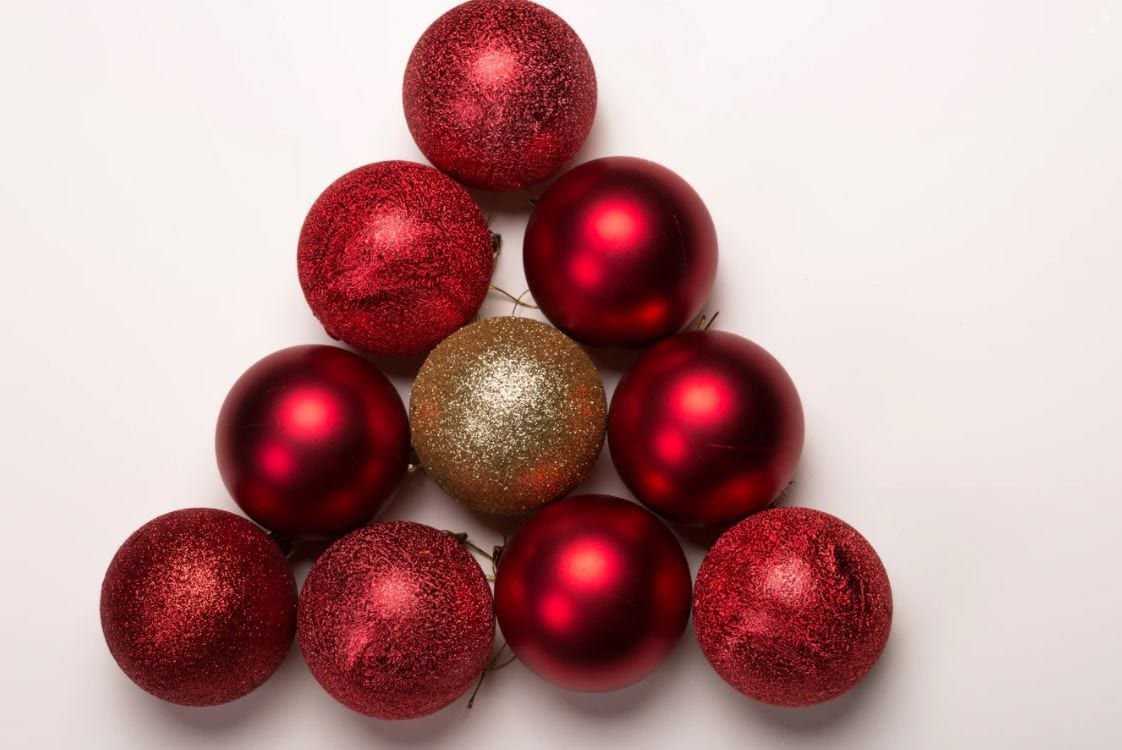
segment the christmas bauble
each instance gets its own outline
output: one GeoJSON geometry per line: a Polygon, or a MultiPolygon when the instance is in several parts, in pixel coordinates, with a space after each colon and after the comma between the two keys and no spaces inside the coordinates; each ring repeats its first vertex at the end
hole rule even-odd
{"type": "Polygon", "coordinates": [[[312,345],[287,348],[263,358],[241,376],[227,395],[217,422],[216,451],[221,478],[240,507],[258,523],[288,538],[335,537],[368,521],[384,506],[405,471],[408,453],[408,425],[403,403],[391,384],[377,368],[358,355],[336,347],[312,345]]]}
{"type": "Polygon", "coordinates": [[[240,517],[222,510],[197,508],[172,512],[150,521],[130,536],[116,553],[103,580],[100,608],[102,627],[110,652],[126,675],[147,692],[161,699],[186,706],[212,706],[234,700],[256,689],[279,667],[292,643],[295,627],[297,593],[293,575],[279,547],[262,530],[240,517]]]}
{"type": "Polygon", "coordinates": [[[761,347],[729,332],[693,331],[674,336],[646,352],[622,378],[614,394],[609,417],[608,435],[611,457],[623,481],[640,500],[657,513],[676,522],[698,525],[718,525],[732,522],[770,504],[790,482],[802,450],[804,432],[803,413],[797,390],[783,367],[761,347]]]}
{"type": "Polygon", "coordinates": [[[496,610],[500,627],[513,652],[533,671],[560,686],[580,691],[608,691],[634,684],[655,670],[671,652],[686,626],[690,609],[690,574],[684,554],[672,534],[648,511],[623,499],[601,495],[584,495],[563,499],[532,516],[501,553],[496,579],[496,610]]]}
{"type": "Polygon", "coordinates": [[[524,240],[524,267],[534,299],[551,322],[574,339],[597,346],[645,347],[678,331],[698,315],[714,283],[717,265],[717,237],[711,216],[695,190],[674,172],[647,160],[613,156],[584,163],[557,179],[539,200],[529,220],[524,240]]]}
{"type": "Polygon", "coordinates": [[[803,508],[787,507],[768,510],[747,518],[722,535],[705,558],[697,577],[694,598],[694,626],[702,651],[720,676],[733,687],[756,700],[779,706],[806,706],[827,701],[849,690],[870,672],[888,640],[892,614],[892,594],[887,574],[875,550],[856,530],[832,515],[803,508]]]}
{"type": "Polygon", "coordinates": [[[310,671],[329,694],[352,710],[381,719],[409,719],[431,714],[457,699],[477,680],[490,658],[494,634],[492,595],[482,569],[462,545],[445,532],[412,522],[388,521],[360,529],[336,542],[314,563],[300,594],[298,625],[299,642],[310,671]]]}
{"type": "Polygon", "coordinates": [[[330,336],[356,347],[383,355],[422,354],[475,316],[486,294],[493,267],[493,250],[490,233],[480,208],[461,186],[430,167],[402,160],[370,164],[344,175],[326,189],[312,206],[301,231],[298,250],[299,279],[309,305],[330,336]]]}
{"type": "Polygon", "coordinates": [[[579,37],[563,20],[549,10],[526,0],[473,0],[453,8],[434,22],[417,42],[406,69],[402,96],[407,124],[419,148],[437,168],[470,185],[493,190],[525,188],[551,177],[577,152],[591,129],[596,107],[596,78],[589,55],[579,37]]]}
{"type": "Polygon", "coordinates": [[[550,326],[527,318],[504,317],[483,320],[464,328],[440,344],[425,361],[415,381],[410,400],[410,417],[414,444],[424,470],[451,496],[479,512],[509,515],[532,511],[568,493],[588,475],[598,456],[604,439],[606,403],[603,387],[595,367],[578,345],[550,326]]]}

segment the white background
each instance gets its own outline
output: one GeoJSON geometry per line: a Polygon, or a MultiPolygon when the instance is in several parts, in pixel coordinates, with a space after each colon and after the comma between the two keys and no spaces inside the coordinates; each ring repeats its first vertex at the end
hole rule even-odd
{"type": "MultiPolygon", "coordinates": [[[[302,301],[295,270],[295,243],[306,209],[331,179],[368,161],[421,158],[405,127],[400,101],[401,76],[412,44],[447,2],[55,2],[3,0],[0,10],[0,441],[3,531],[0,710],[6,747],[512,748],[673,747],[797,748],[1102,747],[1116,742],[1120,687],[1119,529],[1122,524],[1120,281],[1122,274],[1122,4],[1117,0],[710,0],[551,0],[589,47],[599,76],[601,109],[581,159],[622,153],[655,159],[683,174],[709,203],[721,239],[717,327],[757,339],[787,365],[804,398],[809,438],[792,501],[834,512],[858,527],[880,551],[893,583],[897,610],[889,647],[871,677],[850,696],[811,710],[762,708],[726,687],[708,668],[690,631],[656,677],[615,695],[581,695],[555,689],[516,664],[490,678],[472,712],[461,702],[429,719],[395,724],[366,719],[335,704],[309,676],[296,649],[274,678],[250,697],[213,710],[182,709],[148,698],[119,673],[101,639],[97,604],[103,571],[121,540],[154,515],[191,504],[233,508],[214,467],[212,427],[225,391],[249,364],[279,347],[327,340],[302,301]]],[[[466,531],[487,547],[499,538],[420,477],[413,477],[387,514],[466,531]]],[[[524,289],[519,250],[528,204],[516,197],[483,201],[506,245],[495,282],[516,293],[524,289]]],[[[623,493],[605,455],[587,488],[623,493]]],[[[599,358],[609,389],[626,358],[599,358]]],[[[404,397],[412,363],[387,365],[404,397]]],[[[492,294],[483,315],[508,314],[510,305],[492,294]]],[[[695,572],[703,550],[685,544],[695,572]]]]}

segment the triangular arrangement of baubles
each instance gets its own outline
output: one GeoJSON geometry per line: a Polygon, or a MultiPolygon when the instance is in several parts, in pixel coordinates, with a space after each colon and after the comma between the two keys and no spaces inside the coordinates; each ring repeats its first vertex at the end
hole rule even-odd
{"type": "Polygon", "coordinates": [[[359,350],[388,356],[427,353],[406,408],[386,377],[363,356],[334,346],[297,346],[264,357],[236,381],[220,411],[216,440],[219,471],[235,502],[251,520],[217,509],[184,509],[158,517],[130,536],[110,563],[101,594],[101,619],[108,647],[123,671],[144,690],[174,704],[211,707],[246,695],[274,673],[297,636],[308,668],[330,696],[354,710],[379,719],[412,719],[445,708],[476,684],[493,660],[496,620],[512,653],[539,676],[570,690],[607,691],[633,684],[655,671],[683,635],[691,611],[702,652],[722,679],[751,698],[781,707],[815,705],[848,691],[871,670],[888,640],[892,611],[890,584],[877,553],[856,530],[830,514],[798,507],[767,508],[789,485],[802,449],[804,426],[800,398],[786,370],[765,349],[737,335],[702,328],[680,332],[699,316],[717,273],[717,237],[710,214],[695,190],[673,171],[649,161],[621,156],[588,161],[559,176],[537,201],[525,233],[524,265],[532,297],[553,326],[515,315],[474,321],[490,284],[495,251],[483,213],[462,184],[490,190],[524,189],[553,177],[574,156],[592,127],[597,97],[593,65],[581,40],[560,17],[529,0],[472,0],[445,13],[420,37],[406,68],[403,97],[408,128],[434,168],[401,160],[369,164],[340,177],[313,203],[298,241],[298,273],[308,304],[331,336],[359,350]],[[524,523],[494,561],[494,592],[464,538],[409,521],[372,522],[407,471],[411,445],[425,474],[454,499],[481,513],[522,516],[524,523]],[[596,367],[578,343],[600,347],[648,348],[622,378],[609,406],[596,367]],[[595,464],[606,436],[618,475],[641,504],[605,495],[569,496],[595,464]],[[676,524],[724,529],[692,582],[680,543],[656,515],[676,524]],[[334,540],[314,563],[299,596],[285,550],[309,539],[334,540]]]}

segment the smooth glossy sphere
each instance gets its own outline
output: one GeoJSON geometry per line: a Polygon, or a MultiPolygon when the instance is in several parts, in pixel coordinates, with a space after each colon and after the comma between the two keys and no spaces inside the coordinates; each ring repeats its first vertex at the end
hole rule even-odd
{"type": "Polygon", "coordinates": [[[482,513],[514,515],[532,511],[570,492],[593,468],[603,445],[607,405],[603,386],[594,364],[578,345],[551,326],[531,319],[508,316],[475,322],[450,337],[429,355],[416,378],[409,402],[413,441],[425,473],[458,501],[482,513]]]}
{"type": "Polygon", "coordinates": [[[467,184],[491,190],[522,189],[551,177],[577,152],[591,129],[596,109],[597,91],[595,74],[587,51],[576,33],[552,11],[525,0],[473,0],[453,8],[435,21],[418,41],[410,57],[404,78],[403,100],[407,124],[419,148],[436,167],[467,184]]]}
{"type": "Polygon", "coordinates": [[[279,547],[260,529],[243,518],[221,510],[197,508],[168,513],[145,524],[125,541],[113,558],[102,584],[100,611],[102,627],[109,650],[125,674],[147,692],[166,701],[187,706],[211,706],[229,702],[258,688],[280,665],[290,648],[295,630],[297,593],[294,577],[279,547]]]}
{"type": "Polygon", "coordinates": [[[807,706],[827,701],[848,691],[869,673],[885,647],[892,622],[892,594],[888,578],[878,554],[856,530],[832,515],[808,509],[790,507],[767,510],[744,520],[722,535],[706,557],[698,573],[694,595],[694,626],[701,649],[719,675],[733,687],[756,700],[779,706],[807,706]]]}
{"type": "Polygon", "coordinates": [[[462,545],[445,532],[412,522],[390,521],[360,529],[336,542],[316,561],[301,591],[299,609],[299,642],[310,671],[330,695],[353,710],[382,719],[408,719],[428,715],[451,703],[475,683],[490,658],[494,636],[492,594],[481,567],[462,545]]]}
{"type": "Polygon", "coordinates": [[[644,354],[622,378],[613,397],[608,423],[609,446],[614,465],[628,488],[653,511],[675,522],[709,526],[731,523],[772,503],[792,479],[804,443],[803,411],[797,390],[783,367],[763,348],[735,334],[713,331],[693,331],[674,336],[644,354]]]}
{"type": "Polygon", "coordinates": [[[557,501],[532,517],[502,552],[496,578],[496,610],[501,630],[515,655],[534,672],[562,687],[583,691],[605,691],[619,689],[639,681],[655,670],[671,652],[687,624],[690,608],[690,574],[684,554],[673,535],[654,516],[636,504],[608,495],[583,495],[557,501]]]}
{"type": "Polygon", "coordinates": [[[308,304],[329,335],[355,347],[383,355],[421,354],[474,318],[485,297],[493,268],[493,250],[490,233],[481,210],[464,188],[433,168],[403,160],[366,165],[337,179],[317,199],[308,214],[300,234],[298,250],[299,279],[308,304]]]}
{"type": "Polygon", "coordinates": [[[378,369],[354,353],[332,346],[299,346],[278,351],[257,362],[238,379],[222,406],[216,429],[216,453],[222,480],[240,507],[259,524],[288,538],[335,537],[369,521],[386,503],[406,469],[408,450],[408,425],[404,405],[392,385],[378,369]]]}
{"type": "Polygon", "coordinates": [[[645,347],[678,331],[698,315],[715,281],[718,253],[716,232],[709,212],[696,192],[674,172],[650,161],[627,157],[610,157],[587,162],[564,174],[544,193],[529,219],[524,242],[524,267],[533,298],[552,323],[575,339],[595,346],[645,347]]]}

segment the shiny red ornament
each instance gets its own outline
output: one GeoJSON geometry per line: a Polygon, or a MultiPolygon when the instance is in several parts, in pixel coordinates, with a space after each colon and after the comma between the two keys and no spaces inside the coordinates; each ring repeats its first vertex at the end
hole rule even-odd
{"type": "Polygon", "coordinates": [[[583,691],[606,691],[622,688],[643,679],[662,663],[677,643],[686,625],[690,609],[690,574],[683,552],[672,534],[653,515],[634,503],[602,494],[569,497],[546,507],[531,518],[502,552],[496,577],[496,610],[501,630],[515,655],[534,672],[562,687],[583,691]]]}
{"type": "Polygon", "coordinates": [[[657,513],[673,521],[693,525],[714,526],[733,522],[772,503],[791,480],[802,450],[804,434],[803,410],[796,388],[783,367],[763,348],[730,332],[694,331],[673,336],[644,354],[622,378],[614,394],[609,412],[608,435],[611,457],[620,476],[636,497],[657,513]]]}
{"type": "Polygon", "coordinates": [[[407,355],[423,353],[474,318],[485,297],[493,268],[493,247],[489,230],[480,208],[462,186],[430,167],[402,160],[365,165],[339,178],[322,193],[309,211],[300,235],[298,250],[299,279],[308,303],[328,334],[352,346],[382,355],[407,355]]]}
{"type": "Polygon", "coordinates": [[[408,719],[428,715],[450,704],[476,682],[490,658],[494,636],[492,593],[480,566],[466,550],[446,532],[412,522],[390,521],[360,529],[333,544],[314,564],[301,590],[298,620],[299,643],[310,671],[329,694],[355,711],[381,719],[408,719]]]}
{"type": "Polygon", "coordinates": [[[264,527],[288,538],[332,538],[367,522],[384,506],[406,469],[408,453],[408,424],[402,400],[385,376],[362,357],[337,347],[312,345],[287,348],[259,360],[237,380],[222,406],[216,429],[216,453],[222,480],[242,510],[264,527]]]}
{"type": "Polygon", "coordinates": [[[473,0],[449,10],[428,28],[412,50],[402,87],[406,122],[419,148],[436,167],[463,182],[486,190],[522,189],[550,178],[575,155],[590,131],[596,110],[597,88],[594,70],[586,48],[571,27],[549,10],[526,0],[473,0]]]}
{"type": "Polygon", "coordinates": [[[787,507],[768,510],[745,519],[721,536],[705,558],[697,576],[694,597],[694,626],[702,651],[718,674],[734,688],[754,699],[777,706],[808,706],[827,701],[848,691],[869,673],[886,645],[892,620],[892,597],[890,583],[880,558],[865,538],[843,521],[826,513],[803,508],[787,507]]]}
{"type": "Polygon", "coordinates": [[[542,196],[531,215],[524,239],[524,267],[533,298],[552,323],[576,340],[599,346],[644,347],[677,332],[699,314],[714,282],[718,260],[717,237],[712,218],[698,194],[677,174],[653,162],[629,157],[610,157],[587,162],[562,175],[542,196]]]}
{"type": "Polygon", "coordinates": [[[125,541],[111,562],[102,585],[100,609],[103,632],[112,655],[126,675],[147,692],[166,701],[187,706],[211,706],[229,702],[256,689],[281,665],[291,645],[295,629],[297,595],[294,577],[280,548],[261,530],[243,518],[222,510],[198,508],[171,512],[145,524],[125,541]]]}

